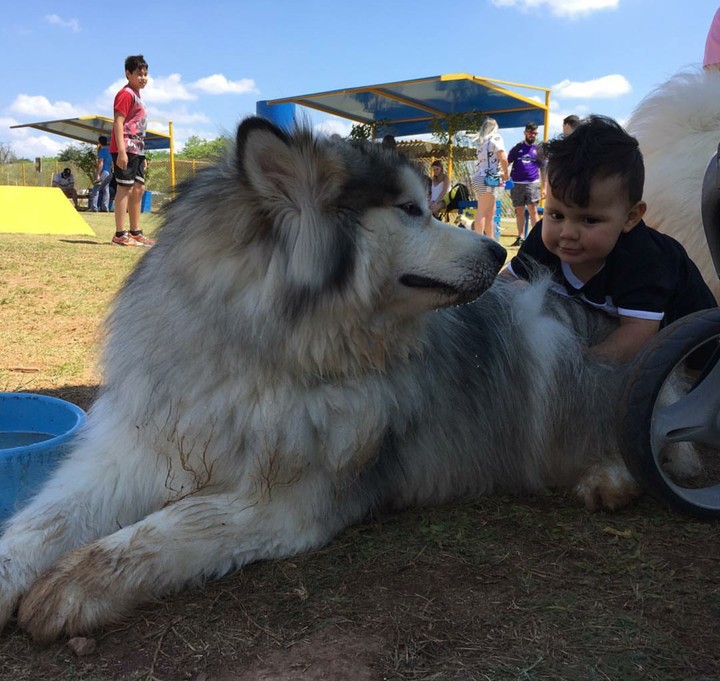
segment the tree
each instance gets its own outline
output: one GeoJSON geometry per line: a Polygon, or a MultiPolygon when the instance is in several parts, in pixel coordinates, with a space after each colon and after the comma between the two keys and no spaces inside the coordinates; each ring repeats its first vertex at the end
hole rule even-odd
{"type": "Polygon", "coordinates": [[[373,128],[372,124],[362,124],[358,123],[352,125],[348,138],[350,141],[369,141],[373,135],[373,128]]]}
{"type": "Polygon", "coordinates": [[[16,162],[18,160],[16,155],[13,151],[9,144],[4,143],[0,141],[0,164],[4,164],[16,162]]]}
{"type": "Polygon", "coordinates": [[[202,139],[196,136],[191,136],[186,142],[182,151],[176,154],[176,157],[187,160],[203,160],[212,161],[220,159],[225,153],[228,145],[230,142],[230,137],[222,136],[212,140],[208,140],[202,139]]]}
{"type": "Polygon", "coordinates": [[[91,185],[94,183],[97,173],[97,155],[95,147],[90,145],[85,144],[80,147],[70,145],[62,150],[57,157],[60,162],[73,164],[83,172],[91,185]]]}
{"type": "Polygon", "coordinates": [[[394,131],[388,128],[390,122],[386,119],[381,119],[371,123],[364,124],[358,123],[352,125],[348,138],[351,141],[370,141],[377,135],[378,131],[381,131],[383,135],[387,133],[393,133],[394,131]]]}
{"type": "Polygon", "coordinates": [[[435,118],[431,119],[432,136],[441,145],[445,147],[449,160],[449,167],[458,161],[457,153],[460,147],[469,146],[470,141],[467,135],[478,132],[486,118],[485,114],[476,111],[464,112],[466,113],[449,114],[442,118],[435,118]]]}

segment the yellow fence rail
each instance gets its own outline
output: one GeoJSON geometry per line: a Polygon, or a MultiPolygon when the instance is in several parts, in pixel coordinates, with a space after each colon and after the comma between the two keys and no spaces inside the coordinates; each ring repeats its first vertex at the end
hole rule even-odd
{"type": "MultiPolygon", "coordinates": [[[[38,169],[33,162],[17,162],[0,165],[0,185],[21,186],[50,187],[53,175],[66,167],[70,167],[76,179],[76,190],[91,189],[92,184],[87,176],[74,164],[62,162],[45,163],[38,169]]],[[[153,208],[172,198],[170,158],[154,158],[149,161],[146,177],[146,188],[153,193],[153,208]]],[[[181,183],[193,177],[202,169],[212,164],[208,161],[176,159],[175,164],[176,183],[181,183]]],[[[453,184],[460,181],[466,184],[472,193],[470,178],[474,170],[474,162],[461,161],[455,164],[453,184]]],[[[511,218],[514,213],[508,192],[500,192],[499,197],[502,202],[502,214],[504,218],[511,218]]],[[[430,158],[416,161],[425,173],[430,174],[430,158]]]]}
{"type": "MultiPolygon", "coordinates": [[[[85,173],[73,163],[56,161],[49,163],[44,163],[38,168],[34,162],[27,162],[0,164],[0,185],[39,187],[51,187],[53,175],[66,167],[70,167],[76,179],[76,190],[91,189],[92,183],[85,173]]],[[[154,200],[154,204],[171,198],[172,194],[171,179],[171,166],[169,158],[154,158],[149,161],[146,173],[146,189],[158,196],[154,200]]],[[[210,165],[208,161],[186,160],[175,158],[175,183],[180,183],[195,176],[199,170],[210,165]]]]}

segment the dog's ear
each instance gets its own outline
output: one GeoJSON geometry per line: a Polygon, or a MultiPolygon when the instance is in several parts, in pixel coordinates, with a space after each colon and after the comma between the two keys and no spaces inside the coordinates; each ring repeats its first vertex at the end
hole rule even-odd
{"type": "Polygon", "coordinates": [[[247,118],[239,127],[236,140],[237,159],[241,172],[258,195],[264,205],[271,206],[277,202],[285,209],[288,203],[298,209],[325,205],[337,198],[345,179],[344,164],[337,150],[334,146],[315,139],[308,129],[298,129],[289,135],[265,119],[258,117],[247,118]]]}
{"type": "Polygon", "coordinates": [[[336,283],[341,274],[340,269],[347,266],[348,249],[352,247],[352,239],[347,230],[339,228],[330,217],[347,178],[345,162],[337,145],[322,139],[317,139],[307,130],[301,129],[287,134],[263,118],[248,118],[240,125],[237,134],[237,161],[243,178],[249,184],[261,206],[271,215],[279,243],[287,258],[289,283],[295,284],[307,294],[323,288],[329,283],[336,283]]]}

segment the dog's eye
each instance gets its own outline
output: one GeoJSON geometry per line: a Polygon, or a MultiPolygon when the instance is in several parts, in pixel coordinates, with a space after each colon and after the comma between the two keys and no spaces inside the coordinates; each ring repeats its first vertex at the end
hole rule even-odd
{"type": "Polygon", "coordinates": [[[422,209],[414,202],[407,202],[397,205],[396,207],[402,210],[407,214],[414,217],[420,217],[423,213],[422,209]]]}

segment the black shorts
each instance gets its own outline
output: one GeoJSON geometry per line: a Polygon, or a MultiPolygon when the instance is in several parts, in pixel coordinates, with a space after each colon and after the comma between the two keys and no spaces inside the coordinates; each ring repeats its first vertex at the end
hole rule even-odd
{"type": "Polygon", "coordinates": [[[145,162],[145,156],[131,153],[127,154],[128,160],[127,167],[123,170],[117,166],[117,152],[112,154],[113,162],[113,171],[117,184],[123,186],[131,186],[136,182],[144,185],[145,181],[144,170],[145,162]]]}

